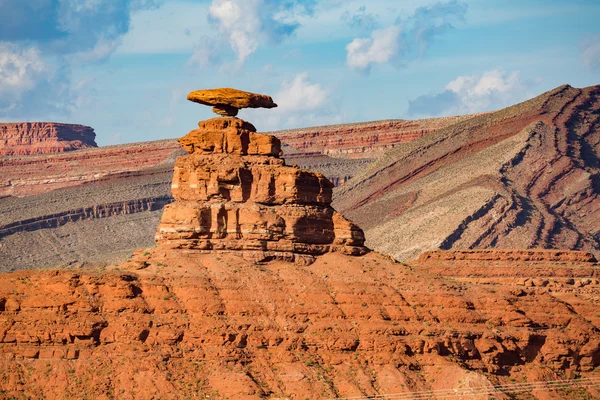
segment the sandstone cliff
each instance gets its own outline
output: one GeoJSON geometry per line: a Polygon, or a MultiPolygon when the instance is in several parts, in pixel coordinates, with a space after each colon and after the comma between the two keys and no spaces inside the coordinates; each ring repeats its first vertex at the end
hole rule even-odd
{"type": "Polygon", "coordinates": [[[309,267],[278,261],[255,265],[234,254],[215,255],[159,248],[139,253],[130,263],[114,270],[17,272],[0,276],[0,369],[5,379],[0,380],[1,396],[54,399],[72,398],[167,399],[192,398],[245,399],[261,397],[307,399],[394,395],[398,397],[503,399],[518,398],[558,399],[575,398],[589,399],[599,397],[597,368],[600,362],[600,321],[595,303],[600,295],[596,263],[528,262],[510,269],[510,264],[420,264],[417,268],[401,265],[375,253],[356,258],[333,252],[320,257],[309,267]],[[531,278],[541,270],[558,276],[531,278]],[[519,269],[520,277],[508,276],[519,269]]]}
{"type": "Polygon", "coordinates": [[[43,154],[58,153],[93,147],[97,147],[95,140],[95,134],[93,128],[87,126],[79,125],[57,123],[35,122],[29,123],[0,123],[0,156],[13,155],[43,154]]]}
{"type": "MultiPolygon", "coordinates": [[[[89,270],[23,271],[0,276],[0,393],[3,397],[156,399],[161,398],[320,398],[359,397],[508,399],[523,395],[544,398],[599,397],[600,321],[596,309],[600,294],[597,262],[590,254],[574,252],[501,251],[429,253],[413,265],[395,263],[391,258],[364,249],[361,229],[330,208],[332,184],[321,174],[285,165],[277,137],[257,133],[251,124],[229,116],[205,121],[179,141],[189,154],[177,159],[171,187],[175,201],[165,208],[154,249],[138,251],[125,265],[89,270]]],[[[219,97],[215,112],[233,112],[225,99],[219,97]]],[[[114,206],[119,213],[126,205],[114,206]]]]}

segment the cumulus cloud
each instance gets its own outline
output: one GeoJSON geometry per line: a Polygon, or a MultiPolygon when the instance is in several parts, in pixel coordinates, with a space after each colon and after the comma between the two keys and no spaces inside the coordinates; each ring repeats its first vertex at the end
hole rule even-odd
{"type": "Polygon", "coordinates": [[[5,120],[9,117],[13,119],[29,118],[33,117],[43,119],[47,118],[47,114],[56,115],[72,112],[86,100],[82,94],[90,92],[87,81],[71,82],[69,66],[62,64],[58,64],[45,61],[40,51],[34,47],[23,47],[8,43],[0,43],[0,119],[5,120]]]}
{"type": "Polygon", "coordinates": [[[24,49],[8,43],[0,43],[0,113],[14,110],[24,93],[29,91],[34,88],[39,80],[44,78],[47,74],[47,68],[40,55],[40,53],[37,49],[33,48],[24,49]]]}
{"type": "Polygon", "coordinates": [[[157,0],[125,0],[116,2],[112,0],[34,0],[0,1],[0,11],[3,21],[0,25],[0,117],[26,117],[30,115],[43,116],[49,114],[67,114],[80,103],[75,93],[80,87],[79,82],[72,85],[70,71],[73,66],[103,61],[112,55],[120,43],[123,35],[129,30],[131,14],[138,10],[159,7],[157,0]]]}
{"type": "Polygon", "coordinates": [[[275,96],[278,102],[279,110],[286,112],[295,111],[301,112],[319,109],[325,105],[329,96],[329,92],[320,84],[311,82],[308,73],[300,73],[292,81],[284,81],[280,90],[275,96]]]}
{"type": "Polygon", "coordinates": [[[317,0],[213,0],[209,8],[209,19],[217,24],[221,33],[226,35],[229,45],[236,56],[238,65],[242,65],[250,55],[256,51],[262,41],[278,43],[295,32],[300,25],[297,19],[300,15],[312,14],[317,0]]]}
{"type": "Polygon", "coordinates": [[[442,92],[435,94],[421,96],[409,102],[408,114],[412,115],[425,116],[438,116],[464,114],[488,111],[508,106],[523,100],[527,97],[525,92],[529,85],[521,79],[519,71],[515,71],[508,73],[501,69],[495,69],[476,75],[460,76],[447,84],[442,92]]]}
{"type": "Polygon", "coordinates": [[[393,25],[383,29],[376,30],[372,33],[370,38],[356,38],[346,46],[347,56],[347,64],[350,68],[362,70],[369,70],[372,64],[382,64],[387,63],[391,60],[398,57],[401,50],[401,37],[400,39],[401,27],[398,25],[393,25]]]}
{"type": "Polygon", "coordinates": [[[591,38],[590,38],[583,43],[582,58],[583,64],[588,70],[596,72],[600,72],[600,35],[597,35],[591,38]]]}
{"type": "Polygon", "coordinates": [[[292,79],[283,81],[280,88],[272,97],[279,107],[264,113],[260,110],[244,110],[256,124],[260,130],[276,130],[296,127],[327,124],[340,122],[340,114],[331,101],[331,90],[320,83],[313,82],[308,73],[304,72],[297,75],[292,79]]]}
{"type": "Polygon", "coordinates": [[[346,46],[347,58],[347,65],[351,68],[368,72],[373,65],[391,63],[399,64],[402,60],[423,55],[425,51],[436,37],[453,28],[457,22],[463,21],[467,6],[455,0],[451,0],[447,2],[440,2],[428,7],[419,7],[413,15],[406,19],[398,18],[395,23],[387,27],[374,30],[368,38],[356,38],[346,46]]]}

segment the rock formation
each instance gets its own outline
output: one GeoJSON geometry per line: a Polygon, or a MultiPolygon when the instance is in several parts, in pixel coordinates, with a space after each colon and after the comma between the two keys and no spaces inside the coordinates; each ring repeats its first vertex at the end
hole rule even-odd
{"type": "Polygon", "coordinates": [[[15,155],[42,154],[57,153],[93,147],[97,147],[95,140],[95,134],[93,128],[87,126],[56,123],[33,122],[31,123],[0,123],[0,156],[15,155]]]}
{"type": "Polygon", "coordinates": [[[213,106],[213,112],[219,115],[235,117],[240,109],[245,108],[273,108],[277,106],[273,101],[271,97],[266,95],[256,94],[230,88],[219,88],[221,89],[200,90],[191,92],[188,96],[188,100],[205,105],[213,106]]]}
{"type": "MultiPolygon", "coordinates": [[[[199,129],[192,131],[178,141],[189,154],[176,160],[171,192],[176,201],[166,207],[156,237],[158,244],[167,243],[173,247],[215,252],[242,251],[247,258],[255,260],[283,259],[303,263],[311,263],[315,256],[331,251],[337,251],[353,255],[366,254],[363,231],[339,214],[331,206],[333,185],[320,173],[302,170],[294,166],[287,166],[281,156],[281,143],[276,137],[258,133],[251,123],[229,116],[199,122],[199,129]]],[[[239,92],[232,89],[218,89],[213,91],[193,91],[188,98],[206,104],[218,106],[217,114],[225,105],[237,108],[246,107],[275,106],[269,96],[247,94],[239,101],[239,92]]]]}
{"type": "MultiPolygon", "coordinates": [[[[251,124],[228,116],[203,122],[179,142],[189,154],[177,159],[171,188],[176,201],[165,208],[156,247],[139,251],[123,265],[81,270],[21,271],[0,276],[0,397],[48,399],[80,398],[119,399],[223,398],[238,399],[275,398],[530,398],[549,399],[598,398],[600,356],[599,269],[595,259],[587,253],[535,251],[429,253],[416,263],[400,264],[376,251],[359,258],[347,255],[364,253],[362,231],[330,208],[332,185],[323,175],[284,165],[278,138],[257,133],[251,124]],[[275,258],[269,263],[253,262],[275,258]]],[[[113,213],[146,205],[116,204],[109,208],[82,209],[82,213],[113,213]]],[[[145,177],[148,189],[158,185],[149,172],[145,177]]],[[[123,231],[133,236],[139,224],[128,224],[123,231]]],[[[15,208],[28,199],[13,199],[15,208]]],[[[71,214],[57,217],[61,220],[79,217],[71,214]]],[[[98,187],[110,188],[111,182],[102,182],[98,187]]]]}

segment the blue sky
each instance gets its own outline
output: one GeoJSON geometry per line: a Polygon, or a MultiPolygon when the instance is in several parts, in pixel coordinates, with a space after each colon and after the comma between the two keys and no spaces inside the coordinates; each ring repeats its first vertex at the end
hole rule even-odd
{"type": "Polygon", "coordinates": [[[242,110],[239,116],[250,121],[261,131],[327,124],[395,118],[409,119],[486,111],[510,105],[566,83],[579,87],[600,84],[600,2],[595,0],[441,0],[359,0],[85,0],[0,0],[0,121],[46,120],[86,124],[95,128],[99,145],[104,145],[179,137],[195,127],[198,120],[212,117],[210,109],[184,100],[190,90],[227,86],[271,95],[281,107],[271,110],[242,110]]]}

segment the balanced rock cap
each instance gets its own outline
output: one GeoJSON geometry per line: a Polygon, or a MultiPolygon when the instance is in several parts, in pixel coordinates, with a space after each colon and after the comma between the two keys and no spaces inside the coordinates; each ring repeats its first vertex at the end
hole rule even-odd
{"type": "Polygon", "coordinates": [[[247,92],[231,88],[216,88],[218,89],[200,90],[190,92],[187,98],[190,101],[199,103],[204,105],[213,106],[213,112],[223,116],[236,116],[239,109],[246,108],[272,108],[277,107],[270,96],[266,95],[247,92]]]}

